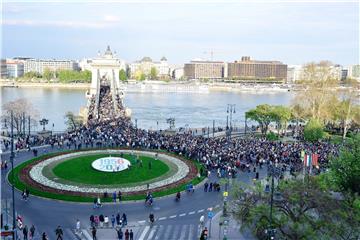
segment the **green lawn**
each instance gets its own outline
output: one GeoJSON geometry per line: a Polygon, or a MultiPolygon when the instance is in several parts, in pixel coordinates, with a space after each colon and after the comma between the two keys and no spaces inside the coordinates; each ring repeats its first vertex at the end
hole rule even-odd
{"type": "MultiPolygon", "coordinates": [[[[14,179],[12,179],[11,171],[8,177],[10,183],[14,184],[17,189],[21,191],[25,189],[25,188],[29,189],[31,195],[35,195],[41,197],[66,201],[77,202],[93,202],[93,198],[91,197],[76,196],[60,194],[42,191],[43,190],[35,188],[28,186],[26,186],[19,178],[20,171],[29,164],[35,161],[42,159],[46,157],[58,155],[53,153],[51,154],[46,154],[41,156],[22,163],[14,168],[14,179]]],[[[176,187],[167,189],[162,191],[155,192],[153,197],[159,197],[164,196],[175,193],[179,191],[184,191],[187,184],[190,182],[195,185],[201,182],[205,177],[201,176],[200,178],[196,177],[187,183],[182,184],[176,187]]],[[[131,196],[124,195],[123,198],[124,201],[135,200],[144,200],[146,195],[129,195],[131,196]]],[[[197,161],[192,161],[196,166],[199,172],[202,167],[197,161]]],[[[111,197],[105,199],[101,200],[105,202],[110,202],[112,201],[111,197]]],[[[61,153],[68,153],[73,151],[65,151],[61,153]]],[[[158,151],[161,152],[166,152],[164,151],[158,151]]],[[[174,154],[169,154],[174,156],[174,154]]]]}
{"type": "MultiPolygon", "coordinates": [[[[170,167],[163,162],[150,157],[144,156],[139,157],[143,164],[142,167],[137,163],[135,157],[129,154],[124,154],[122,157],[130,161],[132,166],[128,169],[118,172],[102,172],[92,168],[91,163],[97,159],[110,156],[108,154],[100,154],[96,155],[91,155],[70,159],[57,165],[53,169],[53,173],[56,177],[77,183],[107,185],[132,183],[141,182],[155,178],[163,175],[170,171],[170,167]],[[151,169],[147,166],[151,161],[151,169]]],[[[115,157],[120,155],[111,155],[115,157]]]]}

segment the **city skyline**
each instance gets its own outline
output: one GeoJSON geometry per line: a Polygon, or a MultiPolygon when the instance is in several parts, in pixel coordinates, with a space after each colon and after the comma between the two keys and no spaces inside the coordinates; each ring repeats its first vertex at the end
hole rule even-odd
{"type": "Polygon", "coordinates": [[[288,64],[302,64],[312,61],[329,60],[335,64],[348,65],[359,64],[359,21],[358,3],[353,2],[341,3],[238,3],[208,3],[174,3],[168,4],[154,3],[150,4],[140,3],[114,3],[110,5],[95,3],[16,3],[4,2],[3,7],[2,32],[2,58],[22,56],[38,58],[77,59],[96,57],[98,50],[103,51],[108,44],[117,53],[118,57],[132,63],[146,55],[157,61],[164,55],[172,63],[186,63],[195,58],[210,59],[210,52],[213,51],[213,59],[228,62],[238,60],[243,56],[249,56],[257,60],[278,60],[288,64]],[[68,13],[64,18],[64,11],[68,13]]]}

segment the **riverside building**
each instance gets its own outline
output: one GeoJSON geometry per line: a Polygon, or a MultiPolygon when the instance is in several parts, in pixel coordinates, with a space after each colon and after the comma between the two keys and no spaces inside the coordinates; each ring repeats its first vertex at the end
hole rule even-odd
{"type": "Polygon", "coordinates": [[[263,61],[251,60],[249,56],[245,56],[241,58],[241,61],[236,61],[232,63],[227,63],[228,79],[261,80],[275,80],[280,81],[278,80],[285,81],[287,78],[287,65],[279,61],[263,61]]]}
{"type": "Polygon", "coordinates": [[[166,58],[164,57],[161,58],[160,61],[154,61],[149,57],[143,57],[141,60],[133,62],[134,63],[129,64],[129,66],[131,78],[136,78],[140,75],[142,74],[149,75],[151,71],[152,68],[155,68],[158,76],[160,78],[168,78],[170,75],[170,67],[166,58]]]}
{"type": "Polygon", "coordinates": [[[0,74],[0,78],[7,78],[7,68],[6,61],[5,59],[1,59],[0,62],[0,67],[1,69],[0,74]]]}
{"type": "Polygon", "coordinates": [[[24,64],[22,61],[12,60],[6,60],[7,76],[9,78],[16,78],[20,77],[24,75],[24,64]]]}
{"type": "Polygon", "coordinates": [[[187,79],[220,79],[224,78],[224,62],[218,61],[208,61],[198,60],[194,60],[189,63],[184,64],[184,77],[187,79]]]}
{"type": "Polygon", "coordinates": [[[52,71],[61,70],[79,70],[79,68],[78,63],[72,60],[59,60],[53,59],[49,60],[39,59],[28,59],[24,61],[24,71],[25,73],[30,72],[37,72],[41,74],[43,74],[45,69],[48,69],[52,71]]]}

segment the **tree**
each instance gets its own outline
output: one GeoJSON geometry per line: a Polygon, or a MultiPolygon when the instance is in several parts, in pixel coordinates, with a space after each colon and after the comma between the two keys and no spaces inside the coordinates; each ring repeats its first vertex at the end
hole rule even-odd
{"type": "Polygon", "coordinates": [[[329,108],[326,107],[326,105],[329,100],[334,94],[336,90],[335,86],[338,86],[339,80],[338,76],[336,75],[333,67],[331,63],[327,61],[322,61],[318,63],[309,63],[304,65],[300,83],[302,84],[303,90],[298,92],[295,98],[295,102],[299,104],[305,111],[307,115],[311,118],[317,119],[323,122],[327,121],[327,117],[329,116],[329,108]]]}
{"type": "Polygon", "coordinates": [[[291,111],[289,107],[278,105],[280,106],[273,106],[271,111],[273,116],[273,120],[277,123],[278,135],[281,135],[279,134],[281,130],[286,130],[287,125],[291,118],[291,111]]]}
{"type": "Polygon", "coordinates": [[[305,126],[304,131],[304,138],[306,141],[313,142],[318,141],[323,138],[324,135],[323,126],[317,119],[310,119],[305,126]]]}
{"type": "Polygon", "coordinates": [[[334,183],[342,191],[349,192],[353,194],[358,193],[360,196],[360,138],[360,134],[357,134],[351,139],[347,142],[345,146],[343,146],[338,157],[331,159],[330,164],[330,174],[333,185],[334,183]]]}
{"type": "Polygon", "coordinates": [[[119,79],[122,81],[126,81],[128,78],[127,79],[127,75],[125,71],[126,70],[121,69],[119,72],[119,79]]]}
{"type": "Polygon", "coordinates": [[[45,78],[47,80],[51,80],[53,78],[54,74],[55,73],[48,68],[45,68],[43,74],[43,78],[45,78]]]}
{"type": "Polygon", "coordinates": [[[38,114],[37,110],[35,110],[33,106],[30,102],[23,98],[21,98],[16,100],[8,102],[4,104],[3,103],[2,110],[3,110],[1,118],[2,122],[6,122],[7,128],[10,129],[11,115],[11,111],[13,111],[13,118],[14,128],[17,133],[21,135],[25,134],[24,129],[24,122],[23,117],[25,113],[25,131],[27,131],[28,125],[28,119],[30,115],[30,125],[32,126],[37,124],[38,114]]]}
{"type": "Polygon", "coordinates": [[[150,79],[155,80],[153,79],[157,79],[158,76],[156,75],[158,75],[157,70],[155,67],[152,67],[150,71],[150,79]]]}
{"type": "MultiPolygon", "coordinates": [[[[269,226],[270,218],[270,205],[269,207],[270,198],[269,194],[264,193],[264,186],[259,182],[252,186],[240,185],[236,185],[231,188],[232,201],[230,203],[230,209],[232,210],[234,218],[238,220],[241,224],[241,231],[250,228],[259,239],[268,239],[264,231],[270,227],[277,229],[276,239],[291,239],[295,240],[306,239],[332,239],[335,230],[333,225],[338,223],[339,219],[334,217],[338,214],[346,215],[348,209],[343,207],[342,202],[332,196],[333,195],[322,186],[316,177],[311,177],[305,181],[298,179],[284,181],[280,183],[276,192],[277,199],[273,201],[272,226],[269,226]]],[[[336,233],[342,235],[341,231],[336,233]]]]}
{"type": "Polygon", "coordinates": [[[60,70],[57,72],[60,82],[66,83],[77,82],[90,82],[91,80],[91,72],[87,70],[83,71],[64,70],[60,70]]]}
{"type": "Polygon", "coordinates": [[[262,133],[264,136],[267,133],[269,124],[274,120],[274,116],[272,112],[272,106],[271,106],[267,104],[262,104],[264,105],[259,105],[254,109],[252,109],[245,113],[246,118],[249,119],[256,121],[259,125],[262,133]]]}
{"type": "Polygon", "coordinates": [[[23,78],[28,79],[38,78],[42,78],[42,75],[40,73],[33,71],[29,71],[31,72],[26,72],[23,76],[23,78]]]}
{"type": "Polygon", "coordinates": [[[68,127],[69,130],[76,130],[81,127],[83,123],[83,119],[79,116],[77,116],[73,113],[69,111],[69,112],[66,113],[65,116],[66,121],[65,122],[68,127]]]}

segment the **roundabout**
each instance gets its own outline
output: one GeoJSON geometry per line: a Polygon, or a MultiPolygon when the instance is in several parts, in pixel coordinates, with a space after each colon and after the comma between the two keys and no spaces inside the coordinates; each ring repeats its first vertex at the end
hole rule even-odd
{"type": "MultiPolygon", "coordinates": [[[[101,197],[103,201],[107,202],[112,201],[111,196],[113,192],[121,192],[123,196],[123,200],[137,200],[144,199],[147,192],[151,191],[154,197],[159,197],[175,193],[184,190],[188,184],[196,185],[204,179],[204,177],[198,177],[200,165],[195,162],[173,154],[162,152],[122,149],[89,149],[91,150],[64,152],[44,155],[40,157],[32,159],[21,164],[14,169],[15,181],[14,179],[15,187],[20,190],[28,189],[34,195],[47,198],[69,201],[82,202],[92,202],[95,197],[101,197]]],[[[8,180],[12,183],[11,176],[8,180]]]]}

